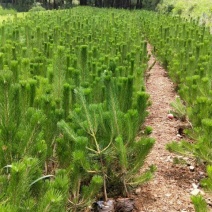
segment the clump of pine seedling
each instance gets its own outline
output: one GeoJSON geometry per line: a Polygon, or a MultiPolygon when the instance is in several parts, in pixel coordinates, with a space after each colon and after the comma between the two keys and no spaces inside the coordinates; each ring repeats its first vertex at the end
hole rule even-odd
{"type": "Polygon", "coordinates": [[[28,13],[24,19],[16,19],[12,22],[5,22],[0,28],[1,43],[0,52],[0,108],[0,163],[3,168],[0,177],[3,183],[0,184],[1,193],[0,204],[2,211],[84,211],[91,207],[92,203],[100,199],[106,201],[118,195],[125,197],[130,195],[133,188],[149,180],[153,175],[155,167],[151,167],[142,174],[138,173],[154,143],[153,139],[143,137],[135,141],[136,136],[147,115],[146,109],[149,102],[149,97],[144,88],[144,77],[147,66],[147,43],[144,38],[140,25],[140,17],[136,12],[133,16],[130,11],[97,10],[93,8],[74,8],[69,10],[39,13],[28,13]]]}
{"type": "Polygon", "coordinates": [[[187,117],[186,107],[182,102],[182,100],[178,97],[176,97],[175,101],[171,103],[170,102],[170,106],[174,109],[169,112],[175,116],[173,117],[175,117],[181,120],[182,121],[186,121],[187,117]]]}
{"type": "MultiPolygon", "coordinates": [[[[138,113],[135,109],[134,111],[129,111],[125,114],[119,109],[118,104],[113,101],[117,101],[117,97],[109,89],[109,96],[106,104],[89,104],[86,100],[82,89],[77,89],[76,94],[81,106],[74,111],[71,116],[71,122],[69,123],[62,121],[58,123],[59,128],[68,136],[68,142],[72,143],[73,154],[72,158],[75,159],[75,154],[79,154],[78,158],[80,160],[76,165],[77,168],[85,173],[81,176],[88,179],[97,174],[101,176],[102,180],[102,188],[103,198],[106,203],[108,200],[108,194],[110,196],[115,192],[110,190],[110,188],[114,188],[119,192],[115,195],[120,195],[129,197],[131,188],[141,184],[151,179],[155,170],[153,166],[147,171],[141,175],[137,174],[143,164],[146,157],[154,144],[154,140],[150,138],[142,138],[138,141],[135,141],[135,133],[132,132],[133,128],[138,120],[138,113]],[[84,142],[80,144],[78,140],[80,139],[71,127],[80,130],[82,139],[84,137],[84,142]],[[79,150],[79,145],[81,146],[80,153],[79,150]]],[[[70,160],[74,167],[75,161],[70,160]]],[[[78,177],[80,175],[76,173],[78,177]]]]}
{"type": "Polygon", "coordinates": [[[195,212],[206,212],[208,211],[207,204],[203,197],[200,195],[196,195],[198,196],[192,196],[191,198],[193,205],[194,203],[195,212]]]}
{"type": "Polygon", "coordinates": [[[146,126],[144,130],[144,134],[146,135],[150,135],[151,134],[153,130],[151,126],[146,126]]]}

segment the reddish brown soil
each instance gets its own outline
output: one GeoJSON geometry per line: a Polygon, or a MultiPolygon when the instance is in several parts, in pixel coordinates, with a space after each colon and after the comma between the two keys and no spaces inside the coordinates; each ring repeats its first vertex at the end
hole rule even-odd
{"type": "MultiPolygon", "coordinates": [[[[149,93],[152,104],[149,108],[149,115],[144,125],[152,126],[153,130],[151,137],[155,138],[156,142],[151,152],[146,161],[145,168],[154,163],[157,167],[157,170],[153,179],[136,190],[136,205],[139,212],[174,212],[178,211],[183,212],[193,212],[194,208],[190,199],[190,192],[193,190],[192,183],[198,184],[199,180],[203,177],[202,168],[198,166],[190,158],[185,158],[185,164],[174,164],[173,159],[178,156],[167,151],[165,145],[171,141],[178,141],[183,138],[177,136],[179,127],[182,123],[176,119],[170,119],[166,116],[171,108],[170,103],[174,101],[177,95],[175,91],[174,85],[168,77],[168,74],[160,64],[156,62],[152,69],[147,74],[147,78],[146,82],[147,92],[149,93]],[[189,167],[191,164],[196,168],[192,172],[189,167]]],[[[154,56],[152,54],[148,64],[151,66],[155,60],[154,56]]],[[[151,47],[148,45],[149,52],[151,55],[151,47]]]]}

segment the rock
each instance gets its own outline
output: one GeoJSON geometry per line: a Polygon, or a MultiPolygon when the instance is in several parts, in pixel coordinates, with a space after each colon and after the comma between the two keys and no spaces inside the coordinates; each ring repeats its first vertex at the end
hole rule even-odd
{"type": "Polygon", "coordinates": [[[177,200],[177,204],[180,205],[183,203],[179,200],[177,200]]]}
{"type": "Polygon", "coordinates": [[[115,211],[114,206],[114,200],[108,200],[107,202],[103,201],[100,201],[96,202],[96,206],[95,211],[98,212],[113,212],[115,211]]]}
{"type": "Polygon", "coordinates": [[[172,158],[170,157],[172,156],[168,156],[166,160],[166,162],[173,162],[172,158]]]}
{"type": "Polygon", "coordinates": [[[137,195],[141,193],[141,188],[140,187],[136,189],[135,192],[137,195]]]}
{"type": "Polygon", "coordinates": [[[180,138],[181,138],[184,137],[179,134],[175,135],[180,138]]]}
{"type": "Polygon", "coordinates": [[[191,195],[197,196],[200,192],[200,190],[196,188],[197,189],[193,189],[191,192],[191,195]]]}
{"type": "Polygon", "coordinates": [[[203,175],[204,177],[205,173],[201,171],[199,173],[202,177],[203,175]]]}
{"type": "Polygon", "coordinates": [[[195,167],[191,165],[190,167],[189,165],[189,170],[193,172],[195,168],[195,167]]]}
{"type": "Polygon", "coordinates": [[[174,115],[173,114],[169,114],[166,116],[170,119],[173,119],[174,117],[174,115]]]}
{"type": "Polygon", "coordinates": [[[168,193],[164,195],[167,197],[169,197],[173,194],[168,193]]]}
{"type": "Polygon", "coordinates": [[[194,183],[192,183],[192,187],[195,189],[199,188],[198,187],[198,185],[194,183]]]}

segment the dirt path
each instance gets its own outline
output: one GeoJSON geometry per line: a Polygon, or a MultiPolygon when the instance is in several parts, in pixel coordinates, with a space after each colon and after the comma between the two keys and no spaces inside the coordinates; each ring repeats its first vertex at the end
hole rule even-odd
{"type": "MultiPolygon", "coordinates": [[[[149,72],[146,84],[148,94],[149,92],[152,104],[149,110],[149,116],[146,121],[145,125],[151,126],[153,129],[151,136],[156,139],[155,145],[147,159],[145,166],[153,164],[157,165],[157,171],[154,178],[147,184],[136,190],[137,196],[138,212],[173,212],[177,211],[184,212],[189,212],[194,211],[193,205],[191,204],[190,195],[192,188],[192,183],[198,184],[198,180],[200,179],[202,173],[199,167],[195,167],[194,171],[190,171],[190,161],[185,164],[173,164],[173,159],[177,155],[172,154],[165,149],[166,144],[174,140],[180,140],[179,135],[177,137],[178,128],[181,124],[179,120],[173,119],[168,119],[167,114],[170,109],[170,103],[174,101],[177,94],[174,90],[174,85],[167,76],[166,71],[162,68],[158,62],[156,62],[153,68],[149,72]]],[[[149,67],[156,60],[152,55],[149,62],[149,67]]],[[[149,53],[151,53],[151,47],[148,45],[149,53]]]]}

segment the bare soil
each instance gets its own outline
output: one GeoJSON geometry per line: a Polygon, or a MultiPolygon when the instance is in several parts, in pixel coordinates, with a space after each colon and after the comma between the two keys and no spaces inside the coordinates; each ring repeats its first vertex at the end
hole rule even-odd
{"type": "MultiPolygon", "coordinates": [[[[138,212],[174,212],[178,211],[183,212],[193,212],[194,208],[191,202],[190,196],[191,191],[194,189],[194,185],[198,185],[200,179],[204,177],[204,168],[197,164],[196,164],[194,160],[187,158],[183,158],[171,153],[166,150],[166,144],[172,141],[179,141],[183,138],[178,133],[179,128],[183,123],[175,118],[171,119],[167,116],[171,108],[170,103],[174,101],[177,95],[174,84],[168,77],[166,70],[157,61],[152,69],[147,72],[146,85],[147,92],[150,94],[150,99],[152,103],[148,110],[149,111],[149,115],[145,123],[146,126],[150,126],[154,129],[151,135],[156,141],[154,146],[145,163],[145,167],[155,164],[157,166],[157,170],[153,179],[146,184],[136,189],[136,207],[138,212]],[[177,158],[183,159],[185,163],[176,164],[172,162],[177,158]],[[190,165],[194,166],[194,170],[190,170],[190,165]]],[[[149,62],[149,67],[153,64],[156,59],[151,52],[151,46],[148,46],[149,54],[151,54],[149,62]]]]}

